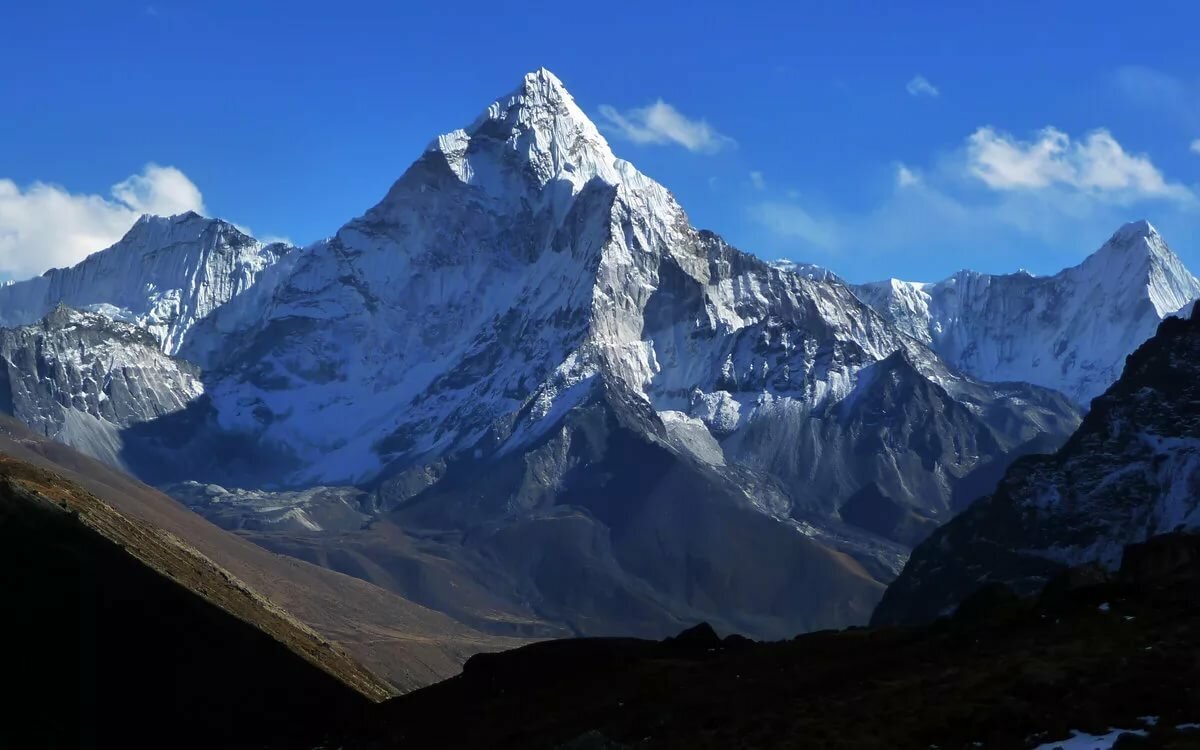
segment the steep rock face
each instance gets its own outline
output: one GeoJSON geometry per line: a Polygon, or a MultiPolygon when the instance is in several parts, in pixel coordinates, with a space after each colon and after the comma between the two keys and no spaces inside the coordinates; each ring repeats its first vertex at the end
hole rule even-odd
{"type": "Polygon", "coordinates": [[[60,304],[101,313],[111,318],[138,325],[148,331],[168,355],[177,353],[191,327],[224,303],[253,286],[258,276],[292,249],[282,244],[264,245],[228,223],[190,212],[172,217],[143,216],[116,245],[94,254],[70,269],[53,269],[36,278],[0,287],[0,325],[8,327],[35,323],[60,304]]]}
{"type": "Polygon", "coordinates": [[[770,266],[779,270],[796,274],[815,281],[828,281],[841,280],[839,276],[829,269],[815,264],[794,261],[786,259],[778,259],[769,263],[770,266]]]}
{"type": "MultiPolygon", "coordinates": [[[[312,466],[298,482],[362,480],[379,472],[383,465],[508,441],[542,419],[551,407],[567,408],[572,387],[595,376],[599,361],[638,335],[641,323],[633,312],[651,293],[642,265],[657,264],[658,255],[681,253],[682,265],[702,274],[702,260],[688,253],[689,243],[668,241],[689,232],[681,210],[666,191],[613,156],[603,139],[552,75],[544,71],[530,75],[516,93],[493,104],[473,126],[438,138],[377,206],[301,258],[268,299],[261,293],[227,306],[210,324],[215,329],[247,321],[242,348],[222,355],[215,368],[232,374],[212,387],[224,425],[292,446],[312,466]],[[600,314],[611,346],[596,346],[592,330],[600,314]]],[[[619,355],[645,359],[644,351],[621,351],[619,355]]]]}
{"type": "Polygon", "coordinates": [[[445,478],[411,497],[389,496],[390,520],[426,535],[444,535],[466,527],[462,544],[514,578],[518,600],[532,602],[538,612],[580,634],[672,633],[688,622],[709,620],[722,629],[782,638],[795,631],[861,622],[863,608],[876,601],[883,587],[862,564],[789,521],[772,518],[757,506],[763,479],[731,467],[715,467],[676,451],[659,416],[606,382],[523,455],[511,454],[495,459],[464,458],[447,466],[445,478]]]}
{"type": "Polygon", "coordinates": [[[94,313],[81,312],[60,306],[35,325],[0,330],[0,410],[9,413],[42,434],[72,445],[114,465],[123,465],[123,428],[154,421],[182,411],[204,394],[198,368],[163,355],[155,337],[145,329],[94,313]]]}
{"type": "Polygon", "coordinates": [[[1065,566],[1095,564],[1111,570],[1120,566],[1123,547],[1158,534],[1200,528],[1200,314],[1200,307],[1194,307],[1189,319],[1169,318],[1161,323],[1157,334],[1129,357],[1122,377],[1098,399],[1078,430],[1057,454],[1023,459],[1012,466],[993,495],[979,501],[919,546],[873,617],[881,623],[930,619],[951,609],[969,593],[987,582],[1001,582],[1021,592],[1037,591],[1053,573],[1065,566]]]}
{"type": "Polygon", "coordinates": [[[1200,297],[1200,284],[1147,221],[1126,224],[1099,250],[1080,264],[1050,277],[1037,277],[1024,273],[995,276],[965,270],[944,281],[931,284],[891,280],[855,287],[860,297],[905,332],[926,343],[952,365],[986,381],[1023,381],[1061,390],[1084,406],[1119,377],[1125,357],[1152,335],[1160,320],[1200,297]]]}

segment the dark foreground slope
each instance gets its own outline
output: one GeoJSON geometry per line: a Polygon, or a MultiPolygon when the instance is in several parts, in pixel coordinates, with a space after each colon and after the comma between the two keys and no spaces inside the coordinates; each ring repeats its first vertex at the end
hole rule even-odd
{"type": "Polygon", "coordinates": [[[268,551],[242,537],[216,527],[167,496],[121,472],[57,442],[38,436],[13,418],[0,416],[0,453],[39,467],[70,481],[129,518],[157,528],[182,541],[261,596],[309,627],[387,681],[363,686],[363,692],[377,698],[422,687],[458,673],[463,662],[474,653],[512,648],[528,643],[525,639],[484,634],[441,614],[364,581],[268,551]]]}
{"type": "Polygon", "coordinates": [[[385,686],[338,650],[240,584],[226,572],[163,530],[129,518],[58,476],[6,457],[0,457],[0,587],[4,601],[6,717],[0,733],[9,736],[7,747],[237,747],[290,746],[313,739],[364,708],[385,686]]]}
{"type": "Polygon", "coordinates": [[[1070,737],[1073,730],[1104,733],[1111,727],[1147,730],[1146,716],[1158,717],[1148,739],[1127,738],[1119,747],[1200,747],[1200,733],[1176,728],[1200,718],[1200,538],[1175,535],[1157,538],[1127,557],[1127,566],[1117,577],[1080,588],[1069,575],[1037,600],[1023,600],[1003,589],[989,589],[970,600],[955,617],[922,627],[856,629],[808,634],[786,642],[756,643],[733,637],[721,641],[705,626],[664,642],[615,639],[584,639],[539,643],[510,652],[471,658],[462,676],[373,707],[374,714],[345,748],[557,748],[579,750],[638,748],[1029,748],[1070,737]]]}

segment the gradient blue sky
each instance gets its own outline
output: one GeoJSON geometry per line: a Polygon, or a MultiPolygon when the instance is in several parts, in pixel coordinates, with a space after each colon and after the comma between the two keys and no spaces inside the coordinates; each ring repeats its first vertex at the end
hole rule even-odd
{"type": "Polygon", "coordinates": [[[1077,262],[1127,219],[1149,218],[1193,269],[1200,269],[1200,7],[1187,3],[1067,2],[929,3],[907,8],[884,2],[719,3],[524,3],[224,2],[8,3],[0,34],[0,273],[22,276],[71,260],[88,237],[99,241],[140,208],[202,202],[205,213],[235,221],[259,234],[313,242],[372,205],[435,135],[463,125],[537,66],[553,69],[609,137],[615,151],[673,190],[697,224],[756,254],[822,263],[855,281],[891,276],[936,280],[964,266],[997,273],[1023,267],[1042,274],[1077,262]],[[164,189],[143,168],[150,163],[176,168],[164,189]],[[146,195],[170,190],[171,201],[146,195]]]}

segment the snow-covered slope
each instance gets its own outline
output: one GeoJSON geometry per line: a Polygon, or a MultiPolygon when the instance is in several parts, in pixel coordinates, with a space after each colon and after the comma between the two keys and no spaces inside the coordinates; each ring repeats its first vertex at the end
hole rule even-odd
{"type": "Polygon", "coordinates": [[[798,262],[786,259],[778,259],[769,263],[770,266],[779,270],[800,275],[815,281],[841,281],[840,277],[832,271],[822,266],[809,263],[798,262]]]}
{"type": "Polygon", "coordinates": [[[37,324],[11,329],[0,329],[0,408],[42,434],[73,446],[113,465],[125,466],[123,429],[179,413],[204,394],[198,370],[187,363],[171,359],[160,351],[158,341],[143,328],[116,321],[100,314],[80,312],[60,305],[37,324]]]}
{"type": "Polygon", "coordinates": [[[999,277],[965,270],[939,283],[919,283],[890,280],[855,287],[859,296],[903,331],[932,346],[947,362],[987,381],[1025,381],[1060,390],[1085,405],[1117,379],[1126,356],[1152,335],[1160,320],[1200,297],[1200,284],[1149,223],[1141,220],[1121,227],[1105,245],[1079,265],[1049,277],[1036,277],[1024,272],[999,277]]]}
{"type": "Polygon", "coordinates": [[[0,325],[8,327],[35,323],[60,304],[100,313],[117,320],[133,323],[152,333],[165,353],[176,354],[192,326],[223,304],[252,286],[259,275],[292,248],[279,244],[264,245],[228,223],[190,212],[172,217],[143,216],[118,243],[85,259],[74,267],[47,271],[43,276],[0,287],[0,325]]]}
{"type": "Polygon", "coordinates": [[[1012,465],[994,494],[977,502],[919,546],[899,579],[892,585],[874,618],[882,622],[930,619],[950,609],[984,583],[1001,582],[1023,593],[1035,592],[1055,573],[1065,567],[1091,563],[1113,571],[1120,565],[1124,547],[1167,532],[1200,529],[1200,303],[1195,304],[1186,318],[1171,317],[1162,322],[1155,336],[1132,353],[1119,380],[1095,401],[1079,429],[1057,454],[1027,458],[1012,465]]]}

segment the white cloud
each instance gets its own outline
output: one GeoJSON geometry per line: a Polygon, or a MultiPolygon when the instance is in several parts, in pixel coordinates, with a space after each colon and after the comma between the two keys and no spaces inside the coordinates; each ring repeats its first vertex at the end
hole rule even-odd
{"type": "Polygon", "coordinates": [[[191,210],[199,212],[203,210],[203,199],[199,190],[184,173],[173,167],[162,167],[152,163],[146,166],[141,174],[133,175],[112,187],[112,195],[119,202],[138,212],[159,215],[171,215],[191,210]]]}
{"type": "Polygon", "coordinates": [[[913,96],[921,96],[938,97],[940,94],[939,90],[927,79],[921,75],[915,75],[906,85],[906,89],[909,94],[913,96]]]}
{"type": "Polygon", "coordinates": [[[896,167],[896,183],[898,187],[909,187],[920,184],[921,180],[919,174],[900,162],[896,167]]]}
{"type": "Polygon", "coordinates": [[[1190,146],[1190,150],[1195,153],[1200,154],[1200,139],[1196,139],[1191,142],[1190,146]]]}
{"type": "Polygon", "coordinates": [[[713,153],[736,144],[734,140],[718,132],[704,120],[689,119],[669,104],[660,99],[646,107],[629,110],[623,113],[609,105],[600,105],[599,111],[607,128],[615,131],[627,139],[640,144],[678,144],[692,152],[713,153]]]}
{"type": "Polygon", "coordinates": [[[1035,190],[1055,186],[1061,186],[1116,200],[1152,197],[1187,199],[1193,196],[1182,184],[1168,182],[1147,156],[1128,153],[1106,129],[1095,130],[1077,141],[1054,127],[1044,128],[1033,141],[1023,141],[989,127],[981,127],[967,139],[967,168],[971,174],[995,190],[1035,190]]]}
{"type": "Polygon", "coordinates": [[[752,185],[756,190],[766,190],[766,183],[762,171],[751,171],[749,174],[749,178],[752,185]]]}
{"type": "Polygon", "coordinates": [[[91,194],[73,194],[59,186],[38,182],[22,188],[10,179],[0,179],[0,273],[19,278],[35,275],[51,267],[72,265],[90,254],[117,242],[142,213],[175,214],[190,210],[204,212],[201,192],[179,169],[148,164],[143,171],[114,185],[110,197],[91,194]]]}

